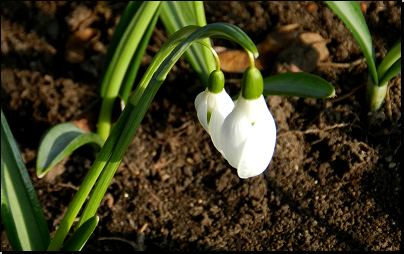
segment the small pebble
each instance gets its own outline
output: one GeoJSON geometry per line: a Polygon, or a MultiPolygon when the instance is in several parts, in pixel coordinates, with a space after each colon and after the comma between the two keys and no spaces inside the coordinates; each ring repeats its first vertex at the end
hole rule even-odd
{"type": "Polygon", "coordinates": [[[311,4],[307,5],[306,9],[308,12],[312,12],[317,10],[318,8],[318,6],[314,3],[309,3],[311,4]]]}
{"type": "Polygon", "coordinates": [[[108,207],[109,205],[109,207],[113,205],[114,203],[114,198],[111,196],[109,199],[108,198],[106,203],[108,207]]]}
{"type": "Polygon", "coordinates": [[[389,156],[385,158],[385,161],[389,163],[392,161],[393,157],[394,156],[389,156]]]}
{"type": "Polygon", "coordinates": [[[391,169],[394,168],[397,164],[395,162],[391,162],[389,165],[390,170],[391,169]]]}
{"type": "Polygon", "coordinates": [[[187,156],[186,161],[187,163],[192,164],[194,162],[192,158],[188,157],[187,156]]]}
{"type": "Polygon", "coordinates": [[[361,2],[360,5],[361,9],[363,13],[366,13],[368,7],[367,6],[365,3],[361,2]]]}

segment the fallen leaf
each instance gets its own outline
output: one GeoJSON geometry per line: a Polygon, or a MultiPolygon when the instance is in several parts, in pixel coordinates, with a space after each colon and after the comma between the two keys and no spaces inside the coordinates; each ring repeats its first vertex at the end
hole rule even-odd
{"type": "MultiPolygon", "coordinates": [[[[259,57],[255,61],[256,67],[260,70],[270,69],[276,58],[279,53],[287,46],[294,41],[298,34],[298,32],[293,30],[299,27],[299,24],[291,24],[280,28],[275,31],[271,32],[264,40],[264,41],[257,45],[257,49],[259,53],[259,57]]],[[[213,47],[219,55],[221,71],[231,73],[243,73],[250,65],[249,58],[245,50],[228,50],[227,48],[220,46],[213,47]]]]}
{"type": "Polygon", "coordinates": [[[329,51],[326,45],[330,41],[324,39],[320,34],[316,33],[303,33],[299,34],[298,38],[281,52],[278,56],[275,63],[272,73],[299,72],[310,72],[317,68],[318,63],[327,59],[329,55],[329,51]]]}

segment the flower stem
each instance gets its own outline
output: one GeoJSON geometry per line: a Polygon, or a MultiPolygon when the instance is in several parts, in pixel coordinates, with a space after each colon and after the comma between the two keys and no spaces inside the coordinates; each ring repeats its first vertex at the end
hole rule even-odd
{"type": "Polygon", "coordinates": [[[253,68],[255,68],[255,58],[252,52],[248,50],[246,50],[250,61],[250,66],[253,68]]]}
{"type": "Polygon", "coordinates": [[[220,71],[220,61],[217,53],[211,45],[207,44],[205,40],[204,40],[197,42],[204,46],[210,50],[216,62],[216,70],[219,71],[220,71]]]}

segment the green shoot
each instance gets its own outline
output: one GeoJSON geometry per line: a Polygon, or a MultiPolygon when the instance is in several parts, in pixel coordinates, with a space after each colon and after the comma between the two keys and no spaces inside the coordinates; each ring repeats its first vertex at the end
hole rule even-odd
{"type": "Polygon", "coordinates": [[[369,79],[367,83],[366,96],[367,103],[370,111],[377,111],[381,107],[387,92],[387,88],[389,80],[397,75],[401,72],[401,37],[390,50],[376,70],[375,55],[370,34],[362,13],[358,1],[325,1],[328,5],[341,19],[353,34],[364,54],[370,71],[369,79]]]}

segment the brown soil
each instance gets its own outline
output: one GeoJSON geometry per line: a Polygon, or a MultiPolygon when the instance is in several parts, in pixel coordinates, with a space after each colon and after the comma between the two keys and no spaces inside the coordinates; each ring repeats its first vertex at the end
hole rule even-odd
{"type": "MultiPolygon", "coordinates": [[[[235,170],[223,159],[198,121],[193,103],[202,86],[192,69],[181,59],[170,74],[153,101],[116,174],[98,211],[100,222],[83,250],[399,250],[401,246],[401,163],[398,155],[402,154],[401,141],[401,74],[391,81],[388,97],[379,114],[368,117],[365,101],[365,87],[346,97],[342,97],[365,82],[368,72],[365,62],[348,68],[320,67],[311,72],[330,82],[335,88],[340,101],[272,96],[267,101],[278,128],[276,150],[272,161],[264,174],[247,180],[239,179],[235,170]]],[[[65,172],[50,183],[36,177],[35,168],[37,148],[42,134],[50,127],[70,120],[97,100],[105,52],[117,23],[127,3],[118,2],[11,2],[1,1],[1,106],[19,145],[47,220],[50,231],[54,232],[94,158],[89,148],[83,147],[74,152],[65,165],[65,172]],[[87,37],[77,32],[80,27],[88,32],[87,37]]],[[[208,23],[223,21],[238,25],[258,44],[274,29],[292,23],[300,23],[299,32],[316,32],[331,41],[327,46],[331,54],[326,62],[349,63],[364,57],[350,32],[323,2],[264,2],[204,2],[208,23]]],[[[364,2],[362,8],[377,52],[383,57],[401,34],[401,5],[394,2],[364,2]]],[[[167,33],[159,22],[139,71],[143,72],[167,33]]],[[[234,95],[240,88],[240,74],[225,74],[229,81],[225,87],[234,95]]],[[[1,250],[11,250],[2,223],[1,250]]],[[[231,42],[215,39],[214,44],[239,49],[231,42]]]]}

